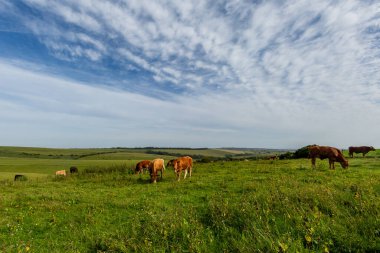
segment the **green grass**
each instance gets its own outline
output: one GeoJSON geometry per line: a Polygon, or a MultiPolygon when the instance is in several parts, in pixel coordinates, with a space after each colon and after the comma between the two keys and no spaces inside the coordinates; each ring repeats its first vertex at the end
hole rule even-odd
{"type": "Polygon", "coordinates": [[[311,170],[310,159],[267,161],[269,160],[195,163],[193,177],[177,182],[172,168],[166,170],[163,179],[156,184],[149,184],[149,175],[133,175],[127,170],[138,160],[86,160],[6,158],[0,159],[0,172],[13,176],[13,170],[29,173],[37,173],[37,177],[27,174],[28,181],[0,180],[0,252],[221,252],[376,252],[380,251],[380,163],[377,152],[372,157],[365,159],[359,158],[349,159],[350,168],[344,171],[337,163],[336,170],[328,170],[328,161],[317,161],[317,170],[311,170]],[[67,168],[77,161],[80,174],[57,179],[52,173],[58,168],[67,168]],[[93,173],[86,173],[84,168],[93,169],[93,173]]]}

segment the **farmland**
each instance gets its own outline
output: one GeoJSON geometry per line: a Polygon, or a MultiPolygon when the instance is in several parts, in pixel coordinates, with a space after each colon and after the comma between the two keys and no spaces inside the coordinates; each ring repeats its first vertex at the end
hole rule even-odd
{"type": "Polygon", "coordinates": [[[358,156],[349,159],[350,165],[349,170],[343,170],[337,163],[336,170],[329,170],[327,161],[317,161],[317,168],[312,170],[308,159],[280,160],[272,161],[258,158],[277,152],[272,150],[258,152],[253,150],[203,149],[197,150],[175,149],[52,149],[0,147],[0,251],[9,252],[160,252],[168,251],[179,252],[332,252],[373,252],[380,251],[380,151],[372,152],[365,158],[358,156]],[[156,184],[149,184],[149,174],[135,175],[130,171],[138,160],[158,157],[151,150],[160,152],[165,160],[173,158],[172,154],[188,154],[216,158],[215,162],[204,163],[196,161],[192,177],[176,182],[172,167],[166,170],[163,179],[156,184]],[[55,170],[66,169],[74,165],[78,167],[79,174],[61,178],[54,177],[55,170]],[[13,182],[15,173],[26,175],[29,180],[13,182]],[[256,156],[257,159],[241,159],[256,156]],[[235,160],[222,158],[240,158],[235,160]]]}

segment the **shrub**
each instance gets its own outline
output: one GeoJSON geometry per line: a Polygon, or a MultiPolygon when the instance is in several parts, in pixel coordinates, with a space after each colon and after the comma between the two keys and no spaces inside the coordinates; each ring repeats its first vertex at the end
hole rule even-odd
{"type": "Polygon", "coordinates": [[[309,152],[308,147],[310,146],[306,146],[304,147],[303,147],[299,149],[298,149],[294,152],[293,157],[295,159],[304,158],[308,158],[309,154],[309,152]]]}
{"type": "Polygon", "coordinates": [[[293,157],[293,153],[289,152],[285,152],[287,153],[281,154],[279,156],[280,161],[281,160],[288,159],[292,159],[293,157]]]}

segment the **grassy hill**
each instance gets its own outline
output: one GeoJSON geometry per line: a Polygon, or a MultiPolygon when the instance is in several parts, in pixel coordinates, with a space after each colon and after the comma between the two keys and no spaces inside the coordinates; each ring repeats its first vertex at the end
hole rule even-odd
{"type": "MultiPolygon", "coordinates": [[[[208,163],[194,163],[193,177],[177,182],[172,168],[166,169],[163,179],[156,184],[149,184],[149,175],[133,175],[129,170],[135,162],[147,154],[138,149],[107,154],[109,149],[96,150],[107,153],[73,159],[68,157],[72,154],[86,155],[96,153],[92,150],[56,150],[33,149],[35,153],[44,154],[44,158],[17,157],[14,153],[29,153],[30,149],[14,148],[12,157],[0,157],[0,171],[4,178],[0,182],[0,252],[161,252],[165,251],[182,252],[374,252],[380,252],[380,151],[372,153],[370,157],[349,159],[350,167],[346,171],[338,165],[336,170],[328,170],[328,161],[317,161],[317,170],[311,170],[310,160],[305,159],[272,161],[266,160],[219,161],[208,163]],[[56,178],[53,174],[56,169],[67,168],[75,163],[81,173],[64,178],[56,178]],[[29,173],[27,181],[14,182],[12,179],[15,171],[29,173]],[[50,154],[68,154],[67,158],[48,158],[50,154]],[[129,152],[130,157],[117,160],[129,152]]],[[[171,150],[174,154],[180,150],[171,150]]]]}

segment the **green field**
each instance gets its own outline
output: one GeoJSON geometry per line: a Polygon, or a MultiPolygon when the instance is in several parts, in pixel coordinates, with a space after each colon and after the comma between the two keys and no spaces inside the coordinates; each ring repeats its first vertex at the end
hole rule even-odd
{"type": "MultiPolygon", "coordinates": [[[[317,168],[312,170],[308,159],[278,160],[221,161],[206,163],[195,162],[192,178],[177,182],[172,168],[166,169],[163,179],[156,184],[149,184],[149,175],[133,175],[130,170],[138,160],[154,158],[158,155],[144,153],[148,149],[50,149],[2,147],[0,153],[0,252],[221,252],[380,252],[380,152],[371,152],[367,158],[357,157],[349,159],[350,165],[349,170],[343,170],[338,163],[335,170],[328,170],[328,161],[317,161],[317,168]],[[80,174],[56,179],[54,172],[60,169],[68,169],[72,164],[79,168],[80,174]],[[28,180],[13,182],[15,173],[27,175],[28,180]]],[[[218,157],[229,157],[242,154],[235,150],[211,150],[161,149],[168,153],[199,154],[218,157]]],[[[162,156],[167,160],[173,156],[162,156]]]]}

